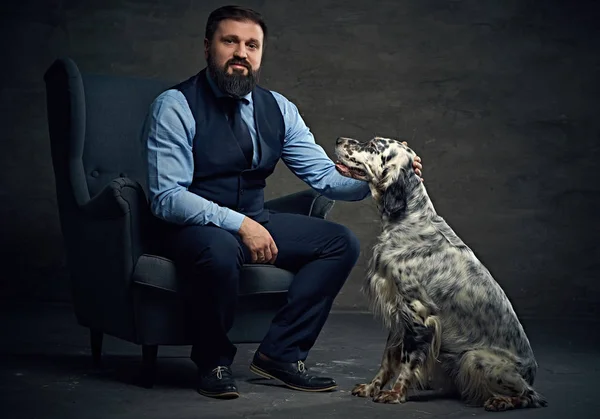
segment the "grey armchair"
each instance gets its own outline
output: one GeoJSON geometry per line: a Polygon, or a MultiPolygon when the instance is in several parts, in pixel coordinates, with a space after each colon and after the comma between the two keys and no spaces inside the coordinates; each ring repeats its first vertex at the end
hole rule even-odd
{"type": "MultiPolygon", "coordinates": [[[[103,335],[107,334],[142,346],[141,384],[148,388],[153,386],[159,345],[191,345],[186,325],[178,274],[173,262],[158,253],[154,226],[155,220],[149,210],[139,134],[149,105],[156,96],[174,83],[148,79],[82,74],[73,60],[64,58],[55,61],[45,73],[48,124],[59,214],[71,283],[73,308],[79,325],[90,329],[92,359],[95,363],[100,364],[103,335]]],[[[268,265],[244,265],[240,286],[239,307],[230,337],[234,343],[256,343],[261,341],[275,313],[284,302],[293,273],[268,265]]],[[[324,219],[335,202],[309,189],[269,201],[265,205],[275,211],[301,213],[324,219]]]]}

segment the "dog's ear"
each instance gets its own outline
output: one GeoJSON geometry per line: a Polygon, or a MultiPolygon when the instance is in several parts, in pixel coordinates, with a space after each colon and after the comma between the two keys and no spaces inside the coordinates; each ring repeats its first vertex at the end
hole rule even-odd
{"type": "Polygon", "coordinates": [[[381,204],[382,213],[387,216],[391,220],[396,220],[401,217],[405,213],[407,204],[406,186],[405,183],[404,168],[398,178],[386,188],[382,195],[381,204]]]}

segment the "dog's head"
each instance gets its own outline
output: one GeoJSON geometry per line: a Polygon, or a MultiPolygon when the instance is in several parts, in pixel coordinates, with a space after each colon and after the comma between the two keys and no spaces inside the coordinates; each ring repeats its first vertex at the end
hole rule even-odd
{"type": "Polygon", "coordinates": [[[413,169],[413,160],[416,155],[414,151],[399,140],[381,137],[377,136],[365,142],[361,142],[356,139],[341,137],[336,140],[335,154],[337,158],[336,167],[339,173],[345,176],[368,182],[371,188],[373,197],[388,217],[396,218],[406,210],[407,183],[412,179],[411,186],[417,185],[419,181],[413,169]]]}

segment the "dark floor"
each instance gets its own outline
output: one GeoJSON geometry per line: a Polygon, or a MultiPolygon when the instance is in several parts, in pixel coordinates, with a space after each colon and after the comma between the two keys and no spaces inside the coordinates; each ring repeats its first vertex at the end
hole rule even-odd
{"type": "MultiPolygon", "coordinates": [[[[3,338],[0,369],[0,397],[4,418],[16,419],[25,418],[179,418],[233,417],[254,418],[286,418],[365,417],[429,418],[438,417],[463,418],[493,414],[477,408],[469,408],[454,400],[430,400],[410,401],[402,405],[379,405],[368,400],[352,397],[348,392],[354,384],[370,380],[378,365],[385,335],[377,322],[365,313],[333,313],[307,363],[312,370],[335,377],[340,385],[339,391],[325,394],[310,394],[286,389],[265,380],[256,380],[247,368],[256,345],[240,345],[234,371],[239,378],[241,398],[231,401],[217,401],[200,396],[193,390],[194,366],[187,358],[189,347],[166,347],[159,350],[159,373],[157,385],[152,390],[144,389],[131,384],[139,363],[139,347],[111,338],[105,338],[105,369],[99,372],[91,367],[87,331],[77,325],[68,305],[45,305],[41,306],[2,304],[0,322],[3,338]]],[[[596,417],[600,408],[600,398],[594,388],[600,375],[598,323],[583,323],[574,320],[523,320],[530,335],[540,366],[536,387],[550,401],[548,408],[502,413],[505,417],[579,419],[596,417]]]]}

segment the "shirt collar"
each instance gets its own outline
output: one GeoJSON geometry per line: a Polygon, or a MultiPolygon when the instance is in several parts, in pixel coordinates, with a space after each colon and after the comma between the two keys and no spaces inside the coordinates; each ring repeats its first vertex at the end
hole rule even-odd
{"type": "MultiPolygon", "coordinates": [[[[220,90],[210,75],[210,73],[208,69],[205,73],[206,73],[206,77],[208,82],[210,86],[217,98],[227,97],[230,95],[225,94],[221,89],[220,90]]],[[[244,96],[243,97],[245,103],[252,103],[252,92],[250,92],[244,96]]]]}

